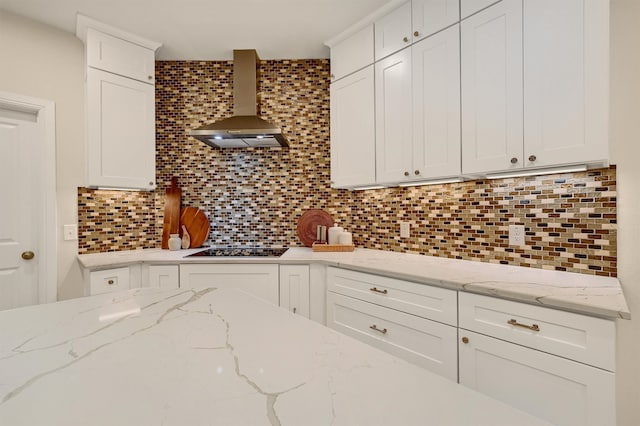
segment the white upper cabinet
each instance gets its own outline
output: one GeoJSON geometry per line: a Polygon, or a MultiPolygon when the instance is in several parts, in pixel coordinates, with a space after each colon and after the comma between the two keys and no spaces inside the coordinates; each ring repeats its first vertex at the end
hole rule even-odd
{"type": "Polygon", "coordinates": [[[504,0],[461,22],[462,118],[462,173],[470,174],[522,168],[523,160],[523,98],[522,81],[523,77],[522,62],[522,0],[504,0]]]}
{"type": "Polygon", "coordinates": [[[100,32],[89,28],[87,32],[87,66],[99,69],[130,78],[149,83],[154,83],[155,65],[155,54],[153,50],[138,45],[100,32]]]}
{"type": "Polygon", "coordinates": [[[411,49],[405,49],[375,64],[375,84],[376,172],[377,183],[391,183],[398,182],[410,176],[413,171],[410,170],[412,163],[412,120],[411,49]]]}
{"type": "Polygon", "coordinates": [[[115,188],[154,189],[155,183],[155,86],[89,67],[87,74],[87,136],[88,180],[89,186],[115,188]]]}
{"type": "Polygon", "coordinates": [[[330,125],[331,139],[330,143],[331,167],[331,186],[337,188],[347,188],[356,186],[369,185],[375,183],[375,121],[374,88],[374,65],[368,67],[331,84],[330,93],[330,125]]]}
{"type": "Polygon", "coordinates": [[[524,157],[526,167],[537,167],[580,162],[591,162],[608,159],[608,73],[609,51],[608,43],[609,23],[608,2],[601,0],[524,0],[524,157]]]}
{"type": "Polygon", "coordinates": [[[501,0],[461,0],[460,4],[461,12],[461,19],[464,19],[473,14],[501,0]]]}
{"type": "Polygon", "coordinates": [[[374,26],[375,30],[375,60],[377,61],[394,53],[410,45],[412,41],[412,22],[411,24],[412,15],[411,2],[406,2],[403,5],[376,21],[374,26]]]}
{"type": "Polygon", "coordinates": [[[330,58],[331,56],[331,78],[333,82],[343,77],[367,66],[374,62],[374,25],[370,24],[344,40],[331,47],[330,58]]]}
{"type": "Polygon", "coordinates": [[[437,32],[458,22],[460,18],[459,0],[412,0],[412,34],[414,42],[437,32]]]}
{"type": "Polygon", "coordinates": [[[155,51],[162,45],[78,14],[76,33],[85,43],[86,62],[87,132],[86,152],[87,158],[87,187],[99,187],[119,189],[155,190],[155,51]]]}
{"type": "Polygon", "coordinates": [[[412,46],[413,86],[412,90],[413,100],[413,178],[429,179],[460,175],[460,157],[461,143],[460,120],[460,65],[459,26],[455,25],[412,46]]]}

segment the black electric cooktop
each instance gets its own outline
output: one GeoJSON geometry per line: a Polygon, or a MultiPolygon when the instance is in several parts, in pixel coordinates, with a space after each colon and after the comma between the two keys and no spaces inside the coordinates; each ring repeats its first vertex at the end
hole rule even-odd
{"type": "Polygon", "coordinates": [[[207,250],[192,254],[186,257],[279,257],[287,251],[287,248],[269,248],[251,247],[247,248],[239,247],[234,247],[230,248],[211,248],[207,250]]]}

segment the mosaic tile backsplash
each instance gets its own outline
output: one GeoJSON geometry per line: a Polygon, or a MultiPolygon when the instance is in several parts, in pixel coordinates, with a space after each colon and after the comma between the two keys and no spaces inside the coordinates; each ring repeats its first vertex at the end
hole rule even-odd
{"type": "Polygon", "coordinates": [[[232,63],[228,61],[160,61],[156,63],[157,174],[158,190],[153,193],[78,189],[80,253],[87,253],[159,247],[162,228],[165,189],[173,176],[178,176],[183,195],[182,206],[196,206],[208,213],[212,227],[209,244],[219,246],[240,245],[297,246],[296,225],[301,213],[310,208],[324,208],[343,226],[353,232],[354,243],[361,247],[610,276],[616,276],[616,175],[614,167],[577,173],[354,192],[330,189],[329,144],[329,62],[325,60],[269,60],[260,62],[259,111],[262,116],[282,127],[290,143],[290,149],[253,148],[238,150],[215,150],[186,135],[187,130],[232,115],[232,63]],[[526,232],[526,246],[514,247],[508,245],[509,224],[523,224],[526,232]],[[411,238],[399,239],[399,221],[411,222],[411,238]]]}

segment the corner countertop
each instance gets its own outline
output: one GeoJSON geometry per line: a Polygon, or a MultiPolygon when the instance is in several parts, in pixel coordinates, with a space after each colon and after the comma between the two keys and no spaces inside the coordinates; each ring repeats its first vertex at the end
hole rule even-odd
{"type": "Polygon", "coordinates": [[[631,315],[619,281],[615,278],[487,263],[367,249],[358,249],[350,253],[336,253],[314,252],[309,248],[291,248],[280,258],[222,258],[183,257],[203,249],[195,249],[172,252],[167,250],[154,249],[83,255],[77,256],[83,268],[92,269],[121,266],[142,262],[158,264],[177,263],[259,263],[302,264],[316,263],[383,275],[415,282],[509,299],[613,319],[630,319],[631,315]]]}
{"type": "Polygon", "coordinates": [[[3,374],[0,389],[0,425],[196,425],[203,424],[226,425],[327,425],[426,425],[544,425],[543,421],[320,325],[236,290],[197,289],[164,291],[146,288],[0,312],[0,370],[3,374]]]}

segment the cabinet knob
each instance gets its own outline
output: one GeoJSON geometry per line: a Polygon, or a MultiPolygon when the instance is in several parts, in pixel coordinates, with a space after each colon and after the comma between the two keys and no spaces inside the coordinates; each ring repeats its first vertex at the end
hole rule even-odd
{"type": "Polygon", "coordinates": [[[512,157],[514,158],[511,158],[510,162],[513,164],[515,164],[519,161],[518,160],[516,157],[512,157]]]}
{"type": "Polygon", "coordinates": [[[330,75],[331,79],[335,79],[335,75],[333,73],[331,74],[330,75]]]}
{"type": "Polygon", "coordinates": [[[149,184],[149,186],[153,186],[156,184],[154,182],[150,181],[149,184]]]}
{"type": "Polygon", "coordinates": [[[295,306],[293,309],[293,313],[295,314],[297,310],[297,309],[295,306]]]}
{"type": "Polygon", "coordinates": [[[415,170],[414,173],[415,175],[419,175],[420,173],[420,171],[419,170],[415,170]]]}
{"type": "Polygon", "coordinates": [[[109,285],[113,285],[114,284],[114,280],[113,279],[109,279],[111,280],[108,280],[107,284],[109,285]]]}
{"type": "Polygon", "coordinates": [[[535,155],[530,155],[528,158],[529,161],[531,162],[535,162],[537,158],[535,155]]]}
{"type": "Polygon", "coordinates": [[[148,80],[151,80],[149,81],[153,80],[153,76],[149,75],[148,78],[148,80]]]}
{"type": "Polygon", "coordinates": [[[418,31],[414,31],[413,35],[415,36],[413,37],[419,37],[420,33],[418,31]]]}
{"type": "Polygon", "coordinates": [[[468,337],[462,337],[461,340],[464,344],[468,344],[469,342],[469,341],[468,337]]]}
{"type": "Polygon", "coordinates": [[[411,174],[407,171],[405,171],[404,174],[404,176],[408,176],[411,174]]]}
{"type": "Polygon", "coordinates": [[[409,42],[409,38],[408,37],[404,37],[403,40],[406,44],[407,43],[409,42]]]}

